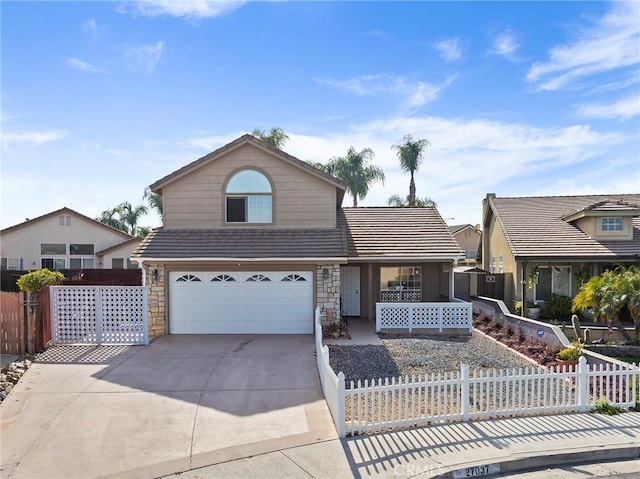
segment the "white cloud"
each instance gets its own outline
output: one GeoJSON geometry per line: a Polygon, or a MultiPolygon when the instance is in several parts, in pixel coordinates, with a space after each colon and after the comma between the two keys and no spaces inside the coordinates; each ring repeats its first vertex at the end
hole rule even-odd
{"type": "MultiPolygon", "coordinates": [[[[533,63],[525,79],[533,83],[541,90],[557,90],[575,87],[577,82],[587,77],[640,64],[640,2],[634,1],[613,2],[613,9],[599,20],[589,29],[582,30],[574,41],[568,44],[555,46],[549,52],[549,61],[533,63]]],[[[633,72],[629,72],[629,77],[637,75],[637,68],[633,72]]]]}
{"type": "Polygon", "coordinates": [[[158,41],[158,43],[146,45],[130,46],[125,49],[124,56],[125,62],[134,70],[143,70],[149,74],[153,72],[160,59],[164,46],[164,41],[158,41]]]}
{"type": "Polygon", "coordinates": [[[92,73],[99,73],[105,71],[96,66],[74,57],[66,57],[65,62],[70,67],[80,71],[92,73]]]}
{"type": "Polygon", "coordinates": [[[491,54],[499,55],[504,57],[510,61],[517,61],[516,52],[520,46],[515,35],[510,28],[503,32],[495,39],[494,44],[490,51],[491,54]]]}
{"type": "Polygon", "coordinates": [[[636,95],[630,95],[613,103],[607,104],[589,104],[581,105],[578,110],[578,115],[585,118],[608,119],[614,119],[627,120],[640,114],[640,96],[636,95]]]}
{"type": "Polygon", "coordinates": [[[461,50],[457,38],[453,38],[449,39],[443,40],[435,44],[435,48],[439,51],[441,56],[445,61],[450,62],[458,60],[462,58],[461,50]]]}
{"type": "Polygon", "coordinates": [[[63,130],[47,130],[43,131],[24,131],[2,132],[2,140],[3,148],[8,149],[12,146],[18,144],[25,144],[40,145],[48,142],[60,140],[68,135],[68,132],[63,130]]]}
{"type": "Polygon", "coordinates": [[[98,40],[102,34],[104,30],[104,28],[98,25],[95,18],[91,18],[82,23],[82,29],[90,38],[94,42],[98,40]]]}
{"type": "Polygon", "coordinates": [[[451,76],[439,85],[435,85],[420,81],[411,80],[406,77],[392,74],[373,74],[371,75],[362,75],[342,80],[319,80],[319,83],[338,88],[357,95],[362,96],[381,94],[390,94],[403,97],[403,107],[414,110],[422,106],[435,100],[443,89],[449,86],[456,78],[451,76]]]}
{"type": "Polygon", "coordinates": [[[152,17],[166,15],[177,17],[192,18],[219,17],[230,13],[244,5],[246,1],[224,0],[139,0],[132,3],[137,11],[143,15],[152,17]]]}

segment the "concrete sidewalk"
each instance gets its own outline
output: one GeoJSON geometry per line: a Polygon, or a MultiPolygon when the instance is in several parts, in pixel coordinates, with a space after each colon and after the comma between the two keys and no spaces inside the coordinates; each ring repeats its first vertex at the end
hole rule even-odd
{"type": "Polygon", "coordinates": [[[279,451],[193,470],[185,473],[167,476],[194,479],[257,477],[320,478],[331,478],[488,477],[495,474],[583,462],[602,462],[617,459],[630,459],[638,462],[637,470],[640,475],[640,413],[630,412],[614,416],[607,416],[592,414],[572,414],[493,420],[432,426],[323,442],[279,451]]]}

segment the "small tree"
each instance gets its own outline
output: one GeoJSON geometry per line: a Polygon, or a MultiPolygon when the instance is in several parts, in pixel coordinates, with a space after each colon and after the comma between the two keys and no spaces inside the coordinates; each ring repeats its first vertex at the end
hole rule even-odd
{"type": "MultiPolygon", "coordinates": [[[[572,311],[575,312],[579,310],[591,308],[594,319],[598,321],[609,322],[618,329],[627,342],[632,342],[631,338],[618,318],[621,311],[628,302],[628,295],[626,287],[625,276],[625,269],[614,271],[605,271],[602,275],[593,277],[581,286],[578,292],[572,301],[572,311]]],[[[640,338],[636,337],[636,341],[640,338]]]]}
{"type": "Polygon", "coordinates": [[[36,293],[45,287],[53,285],[65,279],[65,275],[60,272],[56,271],[51,271],[47,268],[43,268],[23,275],[18,278],[17,283],[18,287],[22,291],[32,292],[36,293]]]}

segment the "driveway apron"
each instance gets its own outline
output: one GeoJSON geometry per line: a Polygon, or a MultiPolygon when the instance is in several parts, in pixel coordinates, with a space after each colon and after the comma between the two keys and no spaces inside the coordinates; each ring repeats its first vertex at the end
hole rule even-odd
{"type": "Polygon", "coordinates": [[[322,394],[315,365],[313,337],[309,335],[172,335],[158,338],[148,346],[56,346],[43,353],[0,407],[2,443],[0,477],[25,478],[154,477],[286,448],[310,444],[336,438],[334,426],[322,394]]]}

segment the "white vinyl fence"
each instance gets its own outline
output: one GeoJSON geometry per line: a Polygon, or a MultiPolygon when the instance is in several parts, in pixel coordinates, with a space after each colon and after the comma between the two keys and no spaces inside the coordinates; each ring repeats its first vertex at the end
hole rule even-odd
{"type": "Polygon", "coordinates": [[[344,404],[345,400],[345,380],[342,371],[337,376],[329,364],[329,351],[328,346],[322,344],[322,330],[320,318],[320,308],[316,306],[314,323],[315,327],[315,342],[317,366],[322,389],[339,437],[345,437],[345,422],[344,418],[345,410],[344,404]]]}
{"type": "Polygon", "coordinates": [[[622,407],[632,407],[638,400],[638,385],[640,381],[640,369],[638,365],[609,364],[590,367],[582,357],[577,370],[556,370],[536,367],[504,370],[477,370],[470,373],[468,365],[463,364],[460,371],[427,376],[398,378],[351,383],[351,387],[345,390],[345,433],[353,435],[393,428],[418,426],[445,421],[466,421],[478,419],[536,414],[551,414],[563,412],[585,412],[595,406],[596,400],[606,398],[611,404],[622,407]]]}
{"type": "Polygon", "coordinates": [[[52,344],[148,344],[148,326],[147,287],[141,286],[52,286],[50,290],[52,333],[52,344]]]}
{"type": "Polygon", "coordinates": [[[466,329],[472,332],[472,304],[464,301],[451,302],[413,303],[402,302],[398,303],[376,303],[376,332],[393,329],[406,329],[410,332],[414,329],[436,329],[442,333],[443,328],[460,329],[466,329]]]}

